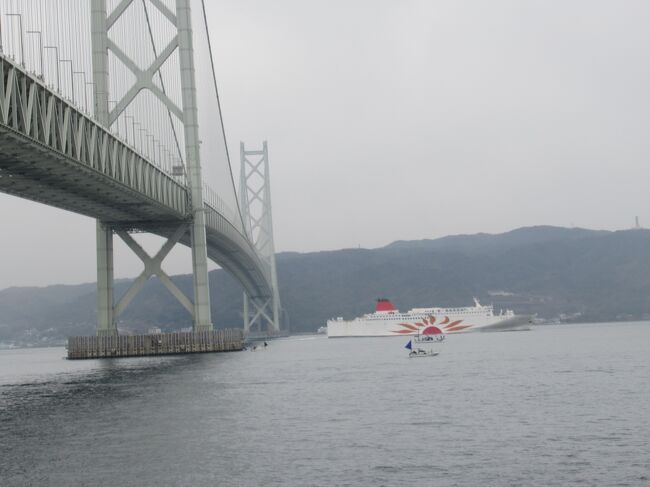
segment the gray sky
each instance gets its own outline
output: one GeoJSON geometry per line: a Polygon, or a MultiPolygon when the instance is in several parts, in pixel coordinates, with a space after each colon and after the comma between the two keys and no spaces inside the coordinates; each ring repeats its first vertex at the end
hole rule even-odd
{"type": "MultiPolygon", "coordinates": [[[[631,228],[636,214],[650,227],[650,193],[650,3],[646,0],[479,1],[393,0],[209,0],[208,11],[223,113],[231,152],[237,158],[240,139],[252,146],[268,139],[271,162],[276,250],[310,251],[354,246],[379,247],[398,239],[432,238],[457,233],[499,232],[522,226],[544,224],[610,229],[631,228]]],[[[91,282],[95,279],[94,220],[0,194],[0,286],[91,282]]],[[[116,238],[116,276],[137,275],[142,266],[116,238]]],[[[179,248],[165,265],[171,273],[189,272],[189,251],[179,248]]],[[[161,244],[151,237],[146,243],[152,250],[161,244]]]]}

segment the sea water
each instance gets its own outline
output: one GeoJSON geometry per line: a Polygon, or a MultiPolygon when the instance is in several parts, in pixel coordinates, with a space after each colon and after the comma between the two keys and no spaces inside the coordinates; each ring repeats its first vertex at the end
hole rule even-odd
{"type": "Polygon", "coordinates": [[[564,486],[568,485],[635,486],[650,484],[650,323],[539,326],[528,332],[479,333],[449,336],[437,357],[409,359],[403,338],[328,339],[317,335],[269,341],[269,347],[246,352],[106,360],[66,361],[64,348],[0,351],[0,486],[395,486],[418,485],[455,486],[564,486]]]}

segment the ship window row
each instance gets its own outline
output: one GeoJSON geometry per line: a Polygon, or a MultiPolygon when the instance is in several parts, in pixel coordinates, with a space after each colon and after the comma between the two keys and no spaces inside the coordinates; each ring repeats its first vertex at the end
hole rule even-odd
{"type": "Polygon", "coordinates": [[[445,312],[433,311],[430,313],[406,314],[390,314],[371,317],[374,319],[398,318],[409,317],[428,317],[432,314],[436,315],[451,314],[461,313],[466,314],[489,314],[489,310],[446,310],[445,312]]]}
{"type": "MultiPolygon", "coordinates": [[[[384,316],[366,316],[365,319],[374,320],[378,320],[382,321],[386,320],[411,319],[418,319],[429,318],[430,314],[408,315],[396,315],[392,315],[384,316]]],[[[489,316],[489,312],[480,312],[472,312],[464,313],[467,315],[484,315],[489,316]]],[[[445,313],[443,314],[453,316],[455,313],[445,313]]]]}

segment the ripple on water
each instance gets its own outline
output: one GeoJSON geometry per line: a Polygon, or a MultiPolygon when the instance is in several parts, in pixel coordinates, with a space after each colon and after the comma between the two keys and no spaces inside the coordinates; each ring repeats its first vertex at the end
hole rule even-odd
{"type": "Polygon", "coordinates": [[[637,324],[614,330],[610,327],[549,327],[526,333],[450,336],[437,359],[417,362],[405,359],[402,340],[383,339],[331,340],[322,339],[273,341],[264,354],[241,353],[142,359],[71,362],[60,360],[63,351],[31,350],[16,354],[0,352],[0,486],[27,485],[250,486],[483,485],[633,485],[647,484],[650,467],[650,418],[644,412],[650,399],[646,381],[650,368],[650,326],[637,324]]]}

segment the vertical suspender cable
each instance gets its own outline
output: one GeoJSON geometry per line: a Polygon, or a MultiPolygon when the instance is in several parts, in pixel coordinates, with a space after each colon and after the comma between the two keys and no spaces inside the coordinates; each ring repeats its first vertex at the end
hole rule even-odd
{"type": "MultiPolygon", "coordinates": [[[[158,56],[152,29],[151,27],[150,18],[146,4],[146,0],[142,0],[142,4],[144,9],[144,13],[146,20],[150,40],[153,51],[154,60],[158,57],[158,56]]],[[[170,110],[166,106],[171,129],[173,136],[174,142],[179,155],[182,154],[181,149],[178,138],[173,121],[172,114],[170,110]]],[[[162,92],[166,95],[165,83],[163,79],[161,70],[158,70],[158,75],[161,86],[162,92]]]]}
{"type": "Polygon", "coordinates": [[[213,57],[209,32],[208,27],[204,0],[201,0],[202,11],[207,41],[214,87],[220,119],[222,131],[222,135],[224,142],[229,170],[233,189],[235,192],[235,204],[236,204],[240,219],[243,225],[243,219],[241,215],[241,210],[236,193],[233,173],[228,148],[220,101],[219,97],[213,57]]]}

